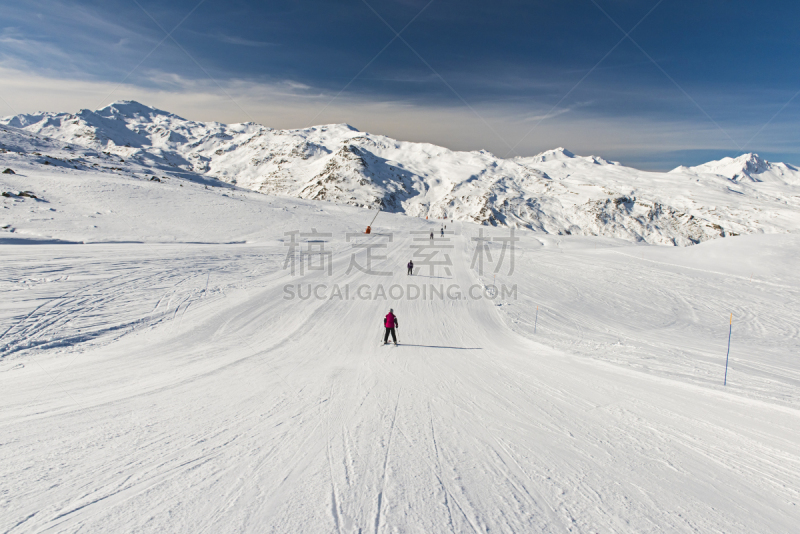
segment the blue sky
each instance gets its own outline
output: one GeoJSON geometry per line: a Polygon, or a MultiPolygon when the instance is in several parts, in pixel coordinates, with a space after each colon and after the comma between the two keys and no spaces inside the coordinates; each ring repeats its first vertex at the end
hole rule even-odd
{"type": "Polygon", "coordinates": [[[0,114],[99,107],[114,100],[132,98],[196,119],[229,122],[252,120],[274,127],[303,127],[322,122],[347,122],[362,130],[468,150],[485,148],[500,156],[528,155],[560,145],[582,154],[595,154],[643,168],[664,169],[754,151],[773,160],[800,163],[800,95],[800,41],[796,37],[800,4],[795,2],[586,0],[481,2],[466,0],[191,1],[107,0],[65,2],[0,2],[0,114]]]}

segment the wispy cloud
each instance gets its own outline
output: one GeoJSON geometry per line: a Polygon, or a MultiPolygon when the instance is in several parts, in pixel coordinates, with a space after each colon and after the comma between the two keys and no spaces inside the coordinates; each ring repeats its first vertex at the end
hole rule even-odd
{"type": "Polygon", "coordinates": [[[578,102],[571,106],[557,109],[545,114],[536,114],[523,117],[521,122],[538,122],[554,118],[564,114],[569,113],[579,108],[588,106],[592,104],[592,102],[578,102]]]}
{"type": "Polygon", "coordinates": [[[225,43],[234,45],[250,47],[263,47],[278,46],[277,44],[264,41],[252,40],[237,36],[233,36],[221,34],[218,34],[213,36],[218,40],[225,43]]]}

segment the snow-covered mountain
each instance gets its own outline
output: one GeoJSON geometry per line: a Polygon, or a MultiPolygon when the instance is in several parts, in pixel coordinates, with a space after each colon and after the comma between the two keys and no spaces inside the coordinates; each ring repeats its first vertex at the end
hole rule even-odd
{"type": "Polygon", "coordinates": [[[694,167],[679,167],[670,172],[676,173],[701,174],[712,174],[726,177],[735,182],[747,181],[754,182],[765,182],[781,184],[800,185],[800,170],[793,166],[782,163],[772,163],[753,153],[749,153],[733,158],[727,157],[720,160],[710,162],[694,167]]]}
{"type": "Polygon", "coordinates": [[[362,132],[346,124],[318,126],[297,130],[276,130],[254,123],[230,124],[195,122],[133,101],[121,101],[96,111],[83,110],[76,114],[47,112],[8,117],[0,121],[6,127],[1,143],[13,151],[14,135],[46,137],[68,146],[75,166],[90,164],[77,157],[81,151],[94,158],[106,158],[104,163],[92,160],[92,165],[137,175],[162,174],[211,178],[260,192],[344,204],[434,219],[450,219],[530,229],[552,234],[599,235],[660,244],[686,245],[724,236],[758,232],[789,232],[800,229],[800,171],[788,165],[769,163],[752,154],[661,174],[641,171],[593,156],[579,157],[560,147],[528,158],[501,159],[486,151],[458,152],[430,144],[405,142],[362,132]]]}

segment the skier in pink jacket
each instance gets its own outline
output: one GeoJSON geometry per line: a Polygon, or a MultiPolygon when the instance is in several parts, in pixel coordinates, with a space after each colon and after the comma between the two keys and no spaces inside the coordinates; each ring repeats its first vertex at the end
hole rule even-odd
{"type": "Polygon", "coordinates": [[[392,338],[395,345],[397,345],[397,340],[396,335],[395,328],[399,328],[399,323],[397,317],[393,313],[393,309],[390,309],[388,314],[384,317],[384,325],[385,329],[384,344],[388,344],[389,333],[391,333],[392,338]]]}

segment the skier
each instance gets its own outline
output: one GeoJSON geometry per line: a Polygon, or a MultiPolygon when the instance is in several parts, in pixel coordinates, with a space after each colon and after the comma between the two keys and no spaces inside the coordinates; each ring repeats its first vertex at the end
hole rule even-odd
{"type": "Polygon", "coordinates": [[[393,313],[393,309],[390,309],[388,314],[384,317],[384,325],[385,329],[384,344],[387,344],[390,332],[395,345],[397,345],[397,339],[396,335],[395,328],[399,328],[399,323],[397,317],[393,313]]]}
{"type": "Polygon", "coordinates": [[[407,265],[408,273],[406,274],[410,275],[413,275],[413,266],[414,268],[413,260],[410,260],[407,265]]]}

